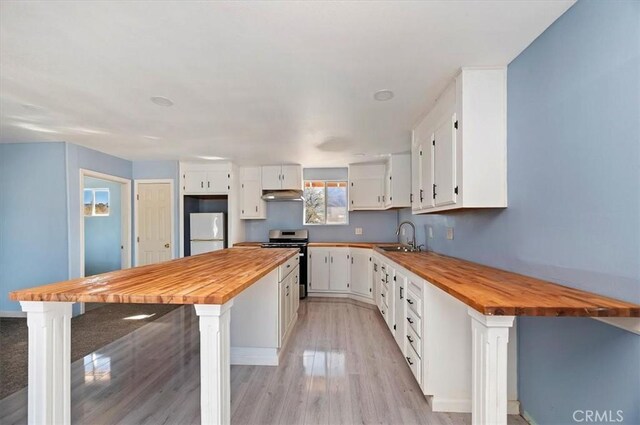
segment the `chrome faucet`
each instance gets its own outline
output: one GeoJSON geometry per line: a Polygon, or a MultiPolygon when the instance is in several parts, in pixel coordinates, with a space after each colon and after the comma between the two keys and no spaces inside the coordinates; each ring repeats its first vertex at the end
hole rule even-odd
{"type": "Polygon", "coordinates": [[[396,236],[398,236],[398,242],[400,242],[400,232],[403,225],[407,224],[411,226],[412,230],[412,239],[407,241],[411,248],[414,251],[418,249],[416,243],[416,229],[414,224],[410,221],[404,221],[399,224],[399,225],[396,232],[396,236]]]}

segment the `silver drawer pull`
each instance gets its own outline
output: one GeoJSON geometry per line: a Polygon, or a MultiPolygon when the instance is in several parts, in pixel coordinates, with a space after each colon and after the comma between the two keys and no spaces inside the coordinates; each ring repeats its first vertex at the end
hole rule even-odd
{"type": "Polygon", "coordinates": [[[407,319],[410,324],[414,324],[414,321],[409,317],[407,317],[407,319]]]}
{"type": "Polygon", "coordinates": [[[414,342],[413,338],[409,335],[407,335],[407,339],[408,339],[410,343],[413,343],[414,342]]]}
{"type": "Polygon", "coordinates": [[[410,357],[406,357],[406,359],[410,365],[411,365],[415,364],[412,362],[410,357]]]}
{"type": "Polygon", "coordinates": [[[412,299],[407,298],[407,302],[412,305],[415,303],[411,300],[412,299]]]}

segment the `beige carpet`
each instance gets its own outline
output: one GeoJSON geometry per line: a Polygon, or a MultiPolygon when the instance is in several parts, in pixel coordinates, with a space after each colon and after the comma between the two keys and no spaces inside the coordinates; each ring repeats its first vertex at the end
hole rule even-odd
{"type": "MultiPolygon", "coordinates": [[[[72,319],[71,362],[77,360],[119,338],[181,306],[179,305],[143,304],[103,304],[96,308],[89,310],[85,314],[72,319]],[[150,317],[141,318],[136,320],[124,320],[125,318],[148,314],[150,317]]],[[[25,318],[0,318],[0,400],[26,386],[28,375],[28,330],[25,318]]]]}

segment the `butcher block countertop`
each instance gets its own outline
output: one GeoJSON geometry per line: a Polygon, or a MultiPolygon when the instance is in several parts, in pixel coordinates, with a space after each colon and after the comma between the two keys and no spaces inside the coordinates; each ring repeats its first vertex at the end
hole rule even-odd
{"type": "Polygon", "coordinates": [[[298,249],[239,249],[231,248],[151,265],[116,271],[88,277],[11,292],[10,299],[16,301],[41,301],[127,303],[183,304],[223,304],[260,279],[298,253],[298,249]]]}
{"type": "Polygon", "coordinates": [[[430,252],[410,253],[386,252],[380,249],[375,250],[379,253],[485,315],[550,316],[615,317],[640,317],[640,305],[614,299],[530,277],[430,252]]]}
{"type": "MultiPolygon", "coordinates": [[[[378,246],[398,246],[398,243],[394,243],[370,242],[309,242],[308,245],[310,247],[342,247],[359,248],[372,249],[378,246]]],[[[241,242],[234,244],[234,247],[255,247],[260,246],[263,242],[241,242]]]]}

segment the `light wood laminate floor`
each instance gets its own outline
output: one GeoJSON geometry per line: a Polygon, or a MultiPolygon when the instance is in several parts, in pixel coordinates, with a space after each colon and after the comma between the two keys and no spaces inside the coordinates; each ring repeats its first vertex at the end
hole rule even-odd
{"type": "MultiPolygon", "coordinates": [[[[250,424],[469,424],[471,414],[445,414],[432,412],[377,310],[351,301],[331,300],[306,300],[300,304],[300,316],[279,367],[231,366],[232,424],[250,424]]],[[[174,311],[72,364],[72,423],[77,424],[199,424],[199,335],[196,317],[192,306],[185,306],[174,311]]],[[[26,389],[0,401],[0,424],[26,424],[26,389]]],[[[527,424],[520,416],[509,416],[509,424],[527,424]]]]}

